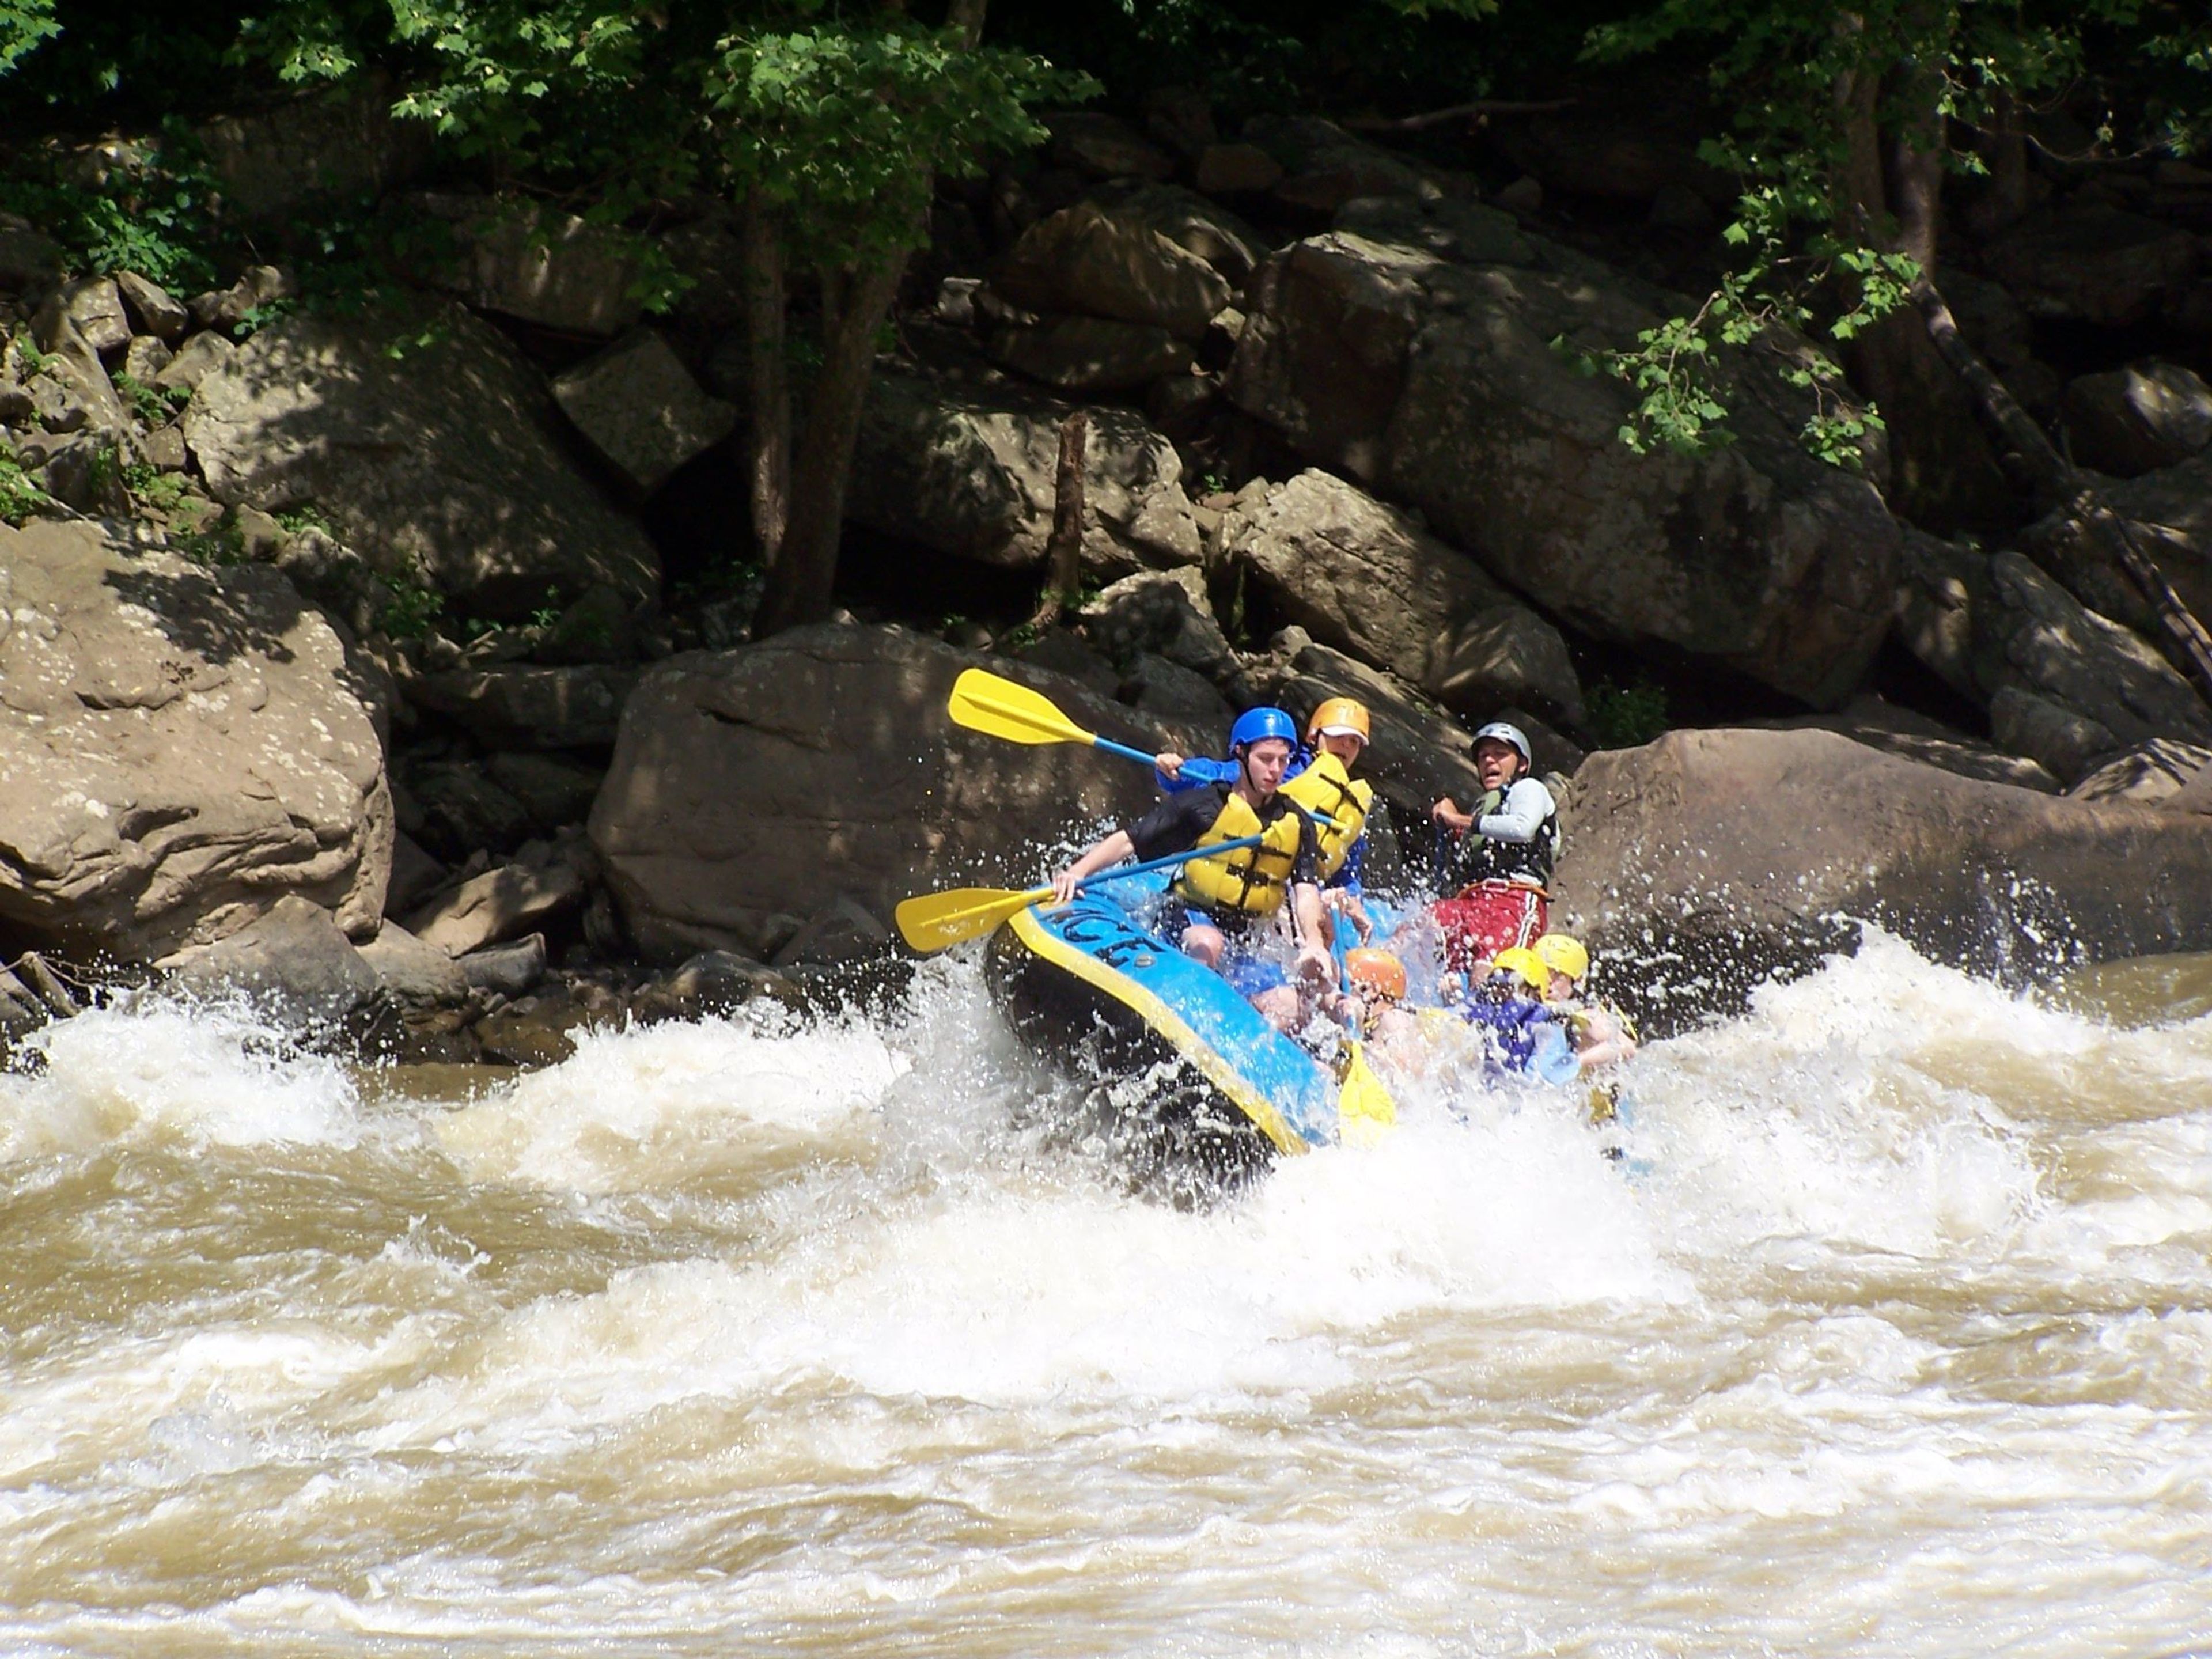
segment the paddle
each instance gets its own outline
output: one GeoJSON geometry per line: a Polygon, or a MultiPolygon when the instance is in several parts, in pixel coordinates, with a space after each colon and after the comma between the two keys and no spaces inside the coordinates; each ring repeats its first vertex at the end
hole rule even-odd
{"type": "MultiPolygon", "coordinates": [[[[909,947],[926,954],[988,933],[1020,911],[1054,896],[1054,888],[1047,886],[1025,890],[967,888],[910,897],[896,907],[894,921],[909,947]]],[[[1092,874],[1077,884],[1079,891],[1094,884],[1180,865],[1190,860],[1258,844],[1263,837],[1255,836],[1218,842],[1146,861],[1116,867],[1092,874]]]]}
{"type": "Polygon", "coordinates": [[[1347,1063],[1340,1087],[1339,1104],[1340,1143],[1364,1148],[1377,1144],[1396,1123],[1395,1103],[1367,1060],[1364,1044],[1354,1041],[1349,1045],[1347,1063]]]}
{"type": "Polygon", "coordinates": [[[1042,694],[979,668],[964,671],[956,682],[948,703],[948,712],[956,724],[1012,742],[1033,745],[1065,742],[1085,744],[1151,766],[1155,757],[1139,749],[1103,738],[1080,726],[1042,694]]]}

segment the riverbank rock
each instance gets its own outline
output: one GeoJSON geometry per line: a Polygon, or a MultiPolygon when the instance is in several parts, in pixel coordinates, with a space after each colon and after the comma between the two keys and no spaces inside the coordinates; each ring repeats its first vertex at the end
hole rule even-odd
{"type": "Polygon", "coordinates": [[[1508,702],[1535,706],[1577,722],[1583,715],[1581,693],[1565,642],[1555,629],[1518,603],[1465,555],[1425,532],[1410,515],[1380,503],[1332,474],[1311,469],[1267,490],[1264,499],[1231,509],[1222,530],[1220,558],[1246,573],[1266,607],[1324,643],[1384,668],[1458,711],[1481,719],[1508,702]]]}
{"type": "Polygon", "coordinates": [[[143,963],[238,930],[290,895],[333,911],[344,931],[368,938],[380,919],[394,822],[367,669],[355,665],[332,629],[276,572],[253,565],[209,570],[164,552],[140,556],[85,525],[44,523],[0,530],[0,939],[143,963]]]}
{"type": "Polygon", "coordinates": [[[2033,215],[1984,248],[1984,268],[2036,316],[2082,320],[2108,327],[2127,327],[2154,316],[2166,296],[2184,289],[2201,262],[2195,238],[2181,228],[2110,206],[2071,203],[2033,215]]]}
{"type": "Polygon", "coordinates": [[[641,329],[556,377],[550,385],[554,399],[595,451],[640,499],[653,493],[680,467],[726,438],[736,424],[736,408],[706,394],[659,334],[641,329]]]}
{"type": "Polygon", "coordinates": [[[204,997],[240,994],[288,1026],[336,1026],[363,1007],[380,990],[380,975],[354,946],[327,910],[296,896],[286,896],[262,916],[235,933],[210,945],[187,947],[159,963],[174,988],[204,997]]]}
{"type": "MultiPolygon", "coordinates": [[[[2207,453],[2105,488],[2100,493],[2112,512],[2132,524],[2143,548],[2199,620],[2212,618],[2212,453],[2207,453]]],[[[2068,586],[2096,611],[2147,635],[2158,627],[2154,611],[2131,580],[2109,562],[2075,521],[2063,513],[2054,513],[2028,527],[2022,542],[2046,568],[2063,573],[2068,586]]]]}
{"type": "Polygon", "coordinates": [[[1576,776],[1557,879],[1563,922],[1666,999],[1712,1006],[1775,964],[1804,966],[1851,935],[1844,917],[1881,924],[1936,959],[2019,981],[2074,963],[2212,948],[2212,839],[2195,816],[2141,806],[2087,803],[1960,777],[1876,750],[1831,732],[1738,730],[1672,732],[1650,746],[1594,754],[1576,776]]]}
{"type": "Polygon", "coordinates": [[[1853,690],[1888,626],[1899,531],[1871,483],[1814,459],[1796,440],[1811,408],[1769,373],[1745,371],[1723,353],[1738,441],[1700,457],[1633,453],[1617,438],[1634,395],[1608,376],[1582,374],[1554,340],[1586,350],[1622,346],[1661,320],[1667,300],[1594,262],[1529,237],[1527,261],[1454,262],[1423,249],[1332,231],[1274,253],[1251,283],[1250,313],[1226,380],[1229,397],[1313,459],[1425,513],[1431,530],[1565,623],[1601,638],[1659,645],[1708,658],[1817,705],[1833,704],[1853,690]]]}
{"type": "Polygon", "coordinates": [[[385,311],[358,318],[294,314],[258,332],[201,381],[184,421],[185,436],[217,501],[270,512],[312,505],[386,579],[433,589],[465,614],[519,621],[545,605],[549,586],[571,596],[603,583],[638,601],[658,592],[659,558],[641,527],[604,497],[573,465],[556,440],[553,410],[536,372],[489,326],[456,306],[417,312],[385,311]]]}
{"type": "Polygon", "coordinates": [[[2178,464],[2212,446],[2212,389],[2194,372],[2179,365],[2154,362],[2075,379],[2067,386],[2063,411],[2075,459],[2080,464],[2123,478],[2131,477],[2178,464]]]}
{"type": "Polygon", "coordinates": [[[612,765],[592,814],[590,833],[629,932],[647,957],[672,963],[702,950],[728,950],[761,959],[789,943],[800,919],[851,899],[884,924],[908,894],[969,883],[1023,884],[1055,866],[1106,820],[1135,817],[1156,799],[1146,771],[1072,745],[1014,746],[953,726],[943,712],[954,678],[978,664],[1038,688],[1089,729],[1145,747],[1176,740],[1207,753],[1218,735],[1133,721],[1127,710],[1063,678],[1009,659],[961,652],[904,629],[829,625],[799,629],[735,651],[683,653],[647,670],[625,709],[612,765]]]}
{"type": "Polygon", "coordinates": [[[1121,215],[1094,202],[1083,202],[1040,220],[1024,232],[991,279],[992,287],[1014,305],[1031,311],[1095,317],[1156,327],[1183,340],[1201,339],[1212,319],[1229,303],[1231,284],[1212,265],[1132,215],[1121,215]]]}
{"type": "Polygon", "coordinates": [[[513,198],[434,193],[416,198],[425,211],[447,225],[453,244],[453,257],[431,260],[422,274],[428,284],[460,295],[473,306],[563,332],[600,337],[619,335],[639,322],[643,305],[635,294],[641,275],[640,246],[615,227],[596,224],[538,203],[513,198]]]}
{"type": "MultiPolygon", "coordinates": [[[[986,386],[878,370],[872,382],[854,465],[848,508],[852,520],[874,531],[984,564],[1021,568],[1042,558],[1054,516],[1060,423],[1073,406],[1004,386],[986,386]]],[[[1131,410],[1097,407],[1091,410],[1086,446],[1083,554],[1086,566],[1109,576],[1200,562],[1200,538],[1175,447],[1131,410]]]]}
{"type": "Polygon", "coordinates": [[[602,749],[614,742],[622,708],[638,678],[635,668],[607,665],[562,666],[511,664],[483,668],[447,670],[419,675],[403,683],[404,694],[417,708],[450,716],[488,747],[497,749],[602,749]]]}

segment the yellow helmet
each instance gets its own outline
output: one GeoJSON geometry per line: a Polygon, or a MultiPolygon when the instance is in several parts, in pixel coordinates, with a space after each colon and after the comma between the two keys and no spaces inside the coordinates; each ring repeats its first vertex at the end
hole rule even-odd
{"type": "Polygon", "coordinates": [[[1555,933],[1544,935],[1534,946],[1534,952],[1552,972],[1578,981],[1588,974],[1590,957],[1586,948],[1572,936],[1555,933]]]}
{"type": "Polygon", "coordinates": [[[1310,744],[1318,736],[1346,734],[1358,736],[1364,744],[1372,740],[1369,712],[1362,703],[1346,697],[1339,696],[1325,699],[1314,710],[1308,722],[1306,736],[1310,744]]]}
{"type": "Polygon", "coordinates": [[[1516,975],[1531,987],[1540,990],[1548,983],[1549,970],[1542,957],[1534,951],[1522,946],[1514,946],[1498,952],[1492,961],[1492,972],[1510,971],[1516,975]]]}
{"type": "Polygon", "coordinates": [[[1358,947],[1346,951],[1345,957],[1346,974],[1352,984],[1398,1000],[1406,995],[1407,982],[1406,970],[1401,959],[1388,951],[1371,947],[1358,947]]]}

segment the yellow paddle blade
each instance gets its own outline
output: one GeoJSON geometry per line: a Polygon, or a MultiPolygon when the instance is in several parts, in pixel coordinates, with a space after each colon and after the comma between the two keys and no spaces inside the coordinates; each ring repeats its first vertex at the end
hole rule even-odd
{"type": "Polygon", "coordinates": [[[1340,1093],[1340,1139],[1344,1145],[1366,1148],[1376,1146],[1395,1124],[1397,1116],[1394,1098],[1367,1061],[1363,1043],[1352,1043],[1340,1093]]]}
{"type": "Polygon", "coordinates": [[[947,711],[955,723],[1006,740],[1033,745],[1064,742],[1092,744],[1096,735],[1075,724],[1056,705],[1040,693],[981,669],[971,668],[960,674],[951,694],[947,711]]]}
{"type": "Polygon", "coordinates": [[[1047,887],[1023,891],[982,888],[967,888],[910,897],[896,906],[895,921],[902,937],[915,951],[929,952],[989,933],[1018,912],[1052,896],[1053,889],[1047,887]]]}

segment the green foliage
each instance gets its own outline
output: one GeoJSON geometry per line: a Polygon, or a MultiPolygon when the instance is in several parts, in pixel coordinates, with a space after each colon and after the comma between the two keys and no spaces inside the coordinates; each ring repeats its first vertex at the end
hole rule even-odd
{"type": "Polygon", "coordinates": [[[53,0],[0,0],[0,76],[12,72],[21,59],[60,31],[53,15],[53,0]]]}
{"type": "Polygon", "coordinates": [[[1641,674],[1632,684],[1624,688],[1604,678],[1590,688],[1585,697],[1586,725],[1601,748],[1630,748],[1650,743],[1670,727],[1665,690],[1641,674]]]}
{"type": "Polygon", "coordinates": [[[52,498],[27,474],[12,448],[0,442],[0,520],[16,527],[53,506],[52,498]]]}
{"type": "Polygon", "coordinates": [[[61,242],[74,270],[95,272],[130,270],[182,293],[210,287],[216,276],[210,200],[215,186],[198,144],[179,124],[173,124],[156,146],[118,148],[112,157],[65,159],[52,153],[32,155],[0,179],[0,210],[20,215],[61,242]]]}
{"type": "Polygon", "coordinates": [[[173,526],[170,533],[171,544],[189,559],[205,566],[225,567],[245,563],[247,558],[243,533],[234,509],[227,507],[185,526],[173,526]]]}
{"type": "MultiPolygon", "coordinates": [[[[1587,354],[1582,361],[1627,383],[1640,398],[1620,436],[1640,451],[1656,444],[1692,453],[1726,440],[1729,390],[1715,365],[1715,348],[1761,343],[1784,380],[1815,395],[1802,437],[1810,452],[1835,465],[1859,465],[1864,438],[1883,424],[1878,410],[1848,404],[1833,362],[1787,343],[1793,333],[1844,344],[1905,303],[1919,268],[1896,248],[1896,227],[1856,184],[1880,137],[1904,134],[1941,144],[1949,122],[1988,126],[2012,105],[2059,93],[2082,81],[2094,48],[2170,61],[2212,70],[2203,31],[2161,33],[2185,9],[2148,0],[1860,0],[1846,11],[1778,0],[1661,0],[1590,31],[1585,56],[1605,62],[1680,46],[1705,52],[1716,97],[1734,112],[1732,130],[1703,146],[1704,160],[1745,180],[1737,217],[1723,234],[1740,261],[1694,313],[1641,333],[1632,349],[1587,354]]],[[[2212,101],[2212,80],[2160,106],[2160,142],[2179,149],[2212,101]]],[[[1970,149],[1945,154],[1954,172],[1981,170],[1970,149]]],[[[2100,143],[2113,142],[2108,120],[2100,143]]]]}
{"type": "Polygon", "coordinates": [[[135,501],[149,508],[165,513],[172,511],[184,500],[188,485],[181,474],[165,472],[141,461],[124,465],[121,472],[122,481],[135,501]]]}
{"type": "Polygon", "coordinates": [[[376,628],[392,639],[422,638],[431,633],[444,611],[443,598],[411,571],[405,577],[386,574],[379,578],[389,595],[377,615],[376,628]]]}
{"type": "Polygon", "coordinates": [[[155,388],[118,369],[111,378],[113,387],[132,408],[141,422],[151,428],[165,425],[188,404],[192,395],[189,387],[155,388]]]}
{"type": "Polygon", "coordinates": [[[295,535],[312,529],[328,535],[334,535],[335,532],[328,520],[312,502],[275,512],[272,516],[281,527],[295,535]]]}
{"type": "Polygon", "coordinates": [[[1075,101],[1099,90],[1088,76],[1064,74],[1026,53],[964,44],[957,31],[887,25],[865,27],[823,16],[802,27],[750,27],[723,36],[703,70],[714,170],[733,198],[758,199],[778,210],[794,257],[828,269],[852,266],[919,245],[934,177],[975,176],[993,151],[1027,147],[1046,136],[1028,111],[1045,100],[1075,101]]]}

